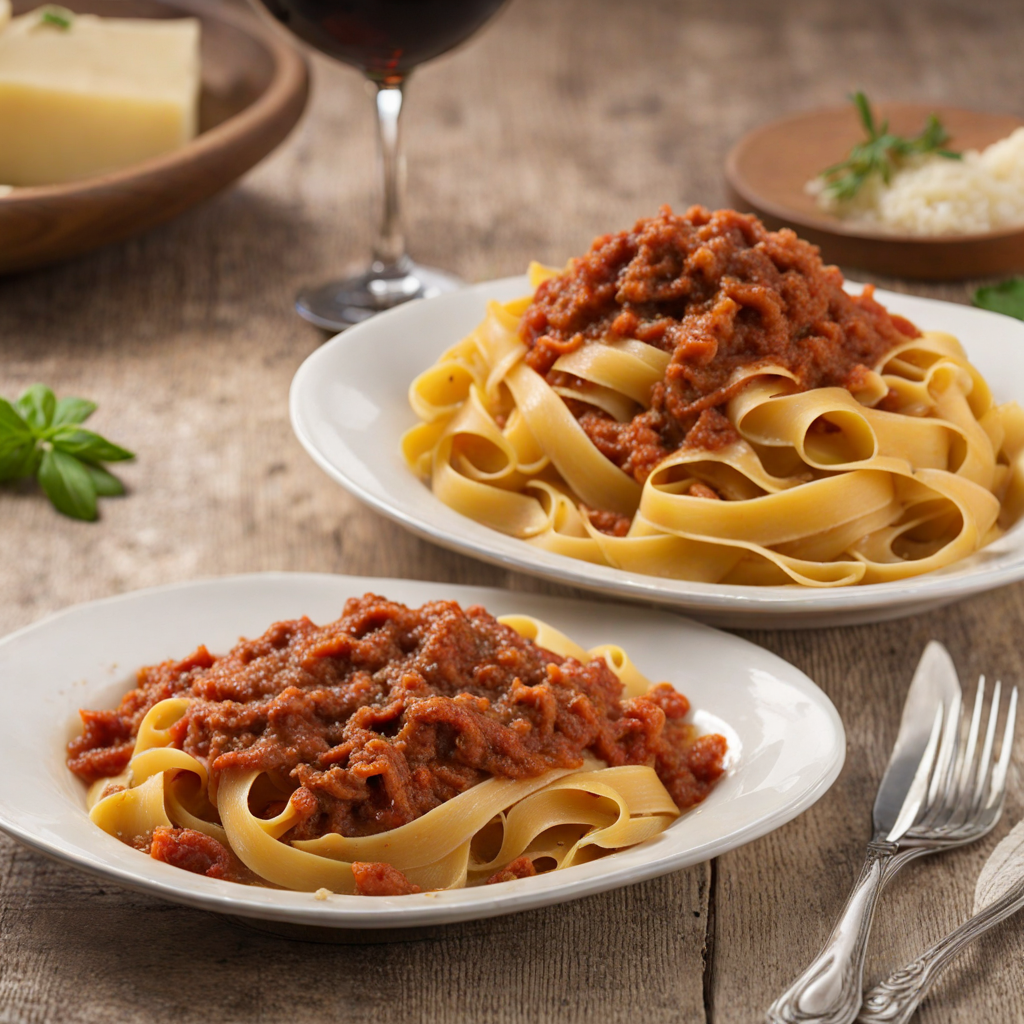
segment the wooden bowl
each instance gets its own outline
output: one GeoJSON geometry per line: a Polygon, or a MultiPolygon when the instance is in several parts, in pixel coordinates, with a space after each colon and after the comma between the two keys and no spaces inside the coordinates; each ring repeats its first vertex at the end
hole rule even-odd
{"type": "MultiPolygon", "coordinates": [[[[175,151],[108,174],[59,185],[16,189],[0,198],[0,273],[25,270],[64,260],[126,238],[169,219],[218,192],[256,164],[282,142],[301,116],[308,94],[308,70],[304,57],[253,15],[204,0],[60,0],[74,12],[124,17],[168,18],[194,15],[202,22],[202,86],[200,104],[200,134],[187,145],[175,151]]],[[[38,0],[13,0],[16,15],[39,6],[38,0]]]]}
{"type": "MultiPolygon", "coordinates": [[[[826,261],[897,277],[941,280],[991,276],[1024,270],[1024,227],[973,235],[921,237],[886,233],[834,217],[817,208],[815,199],[804,191],[805,183],[826,167],[845,159],[853,145],[865,136],[852,104],[845,107],[815,110],[777,121],[745,135],[729,154],[725,169],[732,200],[738,208],[757,213],[772,230],[789,225],[802,237],[819,246],[826,261]]],[[[975,112],[934,104],[889,103],[877,106],[878,119],[888,118],[894,131],[907,135],[919,133],[929,113],[937,113],[952,136],[950,146],[956,150],[981,149],[1011,133],[1024,123],[1014,116],[975,112]]]]}

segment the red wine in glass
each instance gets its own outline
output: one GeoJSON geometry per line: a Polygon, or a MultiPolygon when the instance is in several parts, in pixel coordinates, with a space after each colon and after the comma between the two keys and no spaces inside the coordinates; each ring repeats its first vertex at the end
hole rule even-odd
{"type": "Polygon", "coordinates": [[[416,264],[406,254],[401,212],[404,180],[399,131],[404,82],[414,67],[446,52],[470,36],[498,11],[506,0],[258,0],[270,14],[301,39],[331,57],[360,69],[375,88],[383,200],[381,223],[375,240],[372,266],[356,276],[301,292],[295,304],[301,316],[324,328],[340,330],[409,299],[428,296],[460,287],[460,282],[448,273],[416,264]]]}
{"type": "Polygon", "coordinates": [[[303,40],[328,55],[358,68],[372,78],[404,77],[415,67],[451,49],[479,29],[498,9],[505,0],[261,0],[273,16],[303,40]]]}

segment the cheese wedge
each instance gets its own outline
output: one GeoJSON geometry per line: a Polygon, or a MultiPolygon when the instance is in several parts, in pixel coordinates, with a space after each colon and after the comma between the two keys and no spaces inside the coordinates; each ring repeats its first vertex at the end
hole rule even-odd
{"type": "Polygon", "coordinates": [[[200,80],[199,23],[196,19],[118,19],[60,13],[56,20],[43,17],[44,8],[12,19],[0,33],[0,183],[16,186],[56,184],[115,170],[180,147],[196,135],[200,80]]]}

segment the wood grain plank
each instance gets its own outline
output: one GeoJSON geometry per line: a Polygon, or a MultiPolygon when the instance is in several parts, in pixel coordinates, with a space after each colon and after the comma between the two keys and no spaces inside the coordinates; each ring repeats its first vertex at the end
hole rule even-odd
{"type": "Polygon", "coordinates": [[[344,945],[289,940],[211,915],[136,894],[52,863],[0,837],[0,890],[4,895],[0,917],[0,1020],[7,1024],[33,1024],[59,1019],[70,1023],[115,1020],[133,1024],[174,1019],[186,1022],[292,1021],[301,1024],[340,1019],[352,1022],[548,1022],[633,1021],[638,1004],[654,1023],[703,1020],[701,943],[693,941],[707,913],[707,864],[613,893],[519,915],[438,929],[436,936],[414,941],[344,945]]]}

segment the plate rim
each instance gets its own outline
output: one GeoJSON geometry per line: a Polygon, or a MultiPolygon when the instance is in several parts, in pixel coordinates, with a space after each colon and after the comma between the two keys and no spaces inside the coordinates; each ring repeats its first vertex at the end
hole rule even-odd
{"type": "MultiPolygon", "coordinates": [[[[908,606],[905,614],[911,614],[925,603],[935,605],[964,598],[1024,579],[1024,546],[996,566],[973,567],[964,574],[958,571],[943,575],[928,573],[906,579],[855,587],[792,589],[786,586],[763,587],[702,583],[635,574],[547,552],[559,564],[551,566],[487,547],[482,542],[448,533],[444,528],[393,505],[362,486],[323,454],[306,428],[302,404],[307,380],[315,377],[319,364],[340,348],[359,342],[366,332],[405,318],[425,303],[457,302],[468,296],[484,298],[494,291],[527,282],[523,274],[473,284],[460,291],[412,302],[381,313],[329,339],[310,354],[297,369],[289,389],[289,413],[293,432],[316,465],[357,499],[417,535],[447,548],[507,569],[617,597],[680,608],[698,616],[704,613],[747,616],[760,628],[772,625],[771,618],[795,614],[822,617],[830,615],[862,615],[876,610],[883,613],[908,606]]],[[[875,294],[883,300],[906,298],[934,304],[955,306],[981,318],[1005,316],[987,310],[879,289],[875,294]]],[[[1024,519],[1007,532],[1024,531],[1024,519]]],[[[807,620],[803,628],[828,624],[807,620]]],[[[855,288],[863,287],[859,282],[845,282],[855,288]]]]}
{"type": "MultiPolygon", "coordinates": [[[[784,668],[787,684],[797,686],[830,721],[836,740],[813,781],[806,783],[800,798],[733,830],[729,838],[715,840],[639,865],[601,872],[591,877],[565,880],[558,888],[522,892],[505,890],[476,901],[405,908],[375,904],[359,909],[311,900],[307,908],[272,903],[258,904],[233,893],[234,883],[205,879],[216,891],[205,894],[94,859],[85,851],[59,848],[22,825],[0,804],[0,831],[53,860],[106,879],[131,890],[207,911],[266,920],[341,929],[376,930],[439,925],[487,918],[554,905],[658,877],[727,853],[781,827],[811,807],[830,789],[845,764],[846,736],[844,724],[829,696],[800,669],[778,655],[747,640],[677,614],[656,609],[655,615],[671,626],[671,619],[709,637],[726,638],[729,644],[758,651],[758,657],[784,668]]],[[[52,612],[0,639],[0,651],[33,633],[44,632],[65,620],[100,607],[110,607],[187,590],[258,583],[269,586],[281,581],[348,586],[400,584],[508,596],[518,593],[502,588],[390,577],[368,577],[329,573],[271,571],[203,577],[134,590],[74,605],[52,612]]],[[[524,600],[565,601],[557,596],[523,593],[524,600]]],[[[573,605],[595,605],[587,599],[570,599],[573,605]]],[[[349,900],[373,899],[335,895],[334,899],[349,900]]]]}

